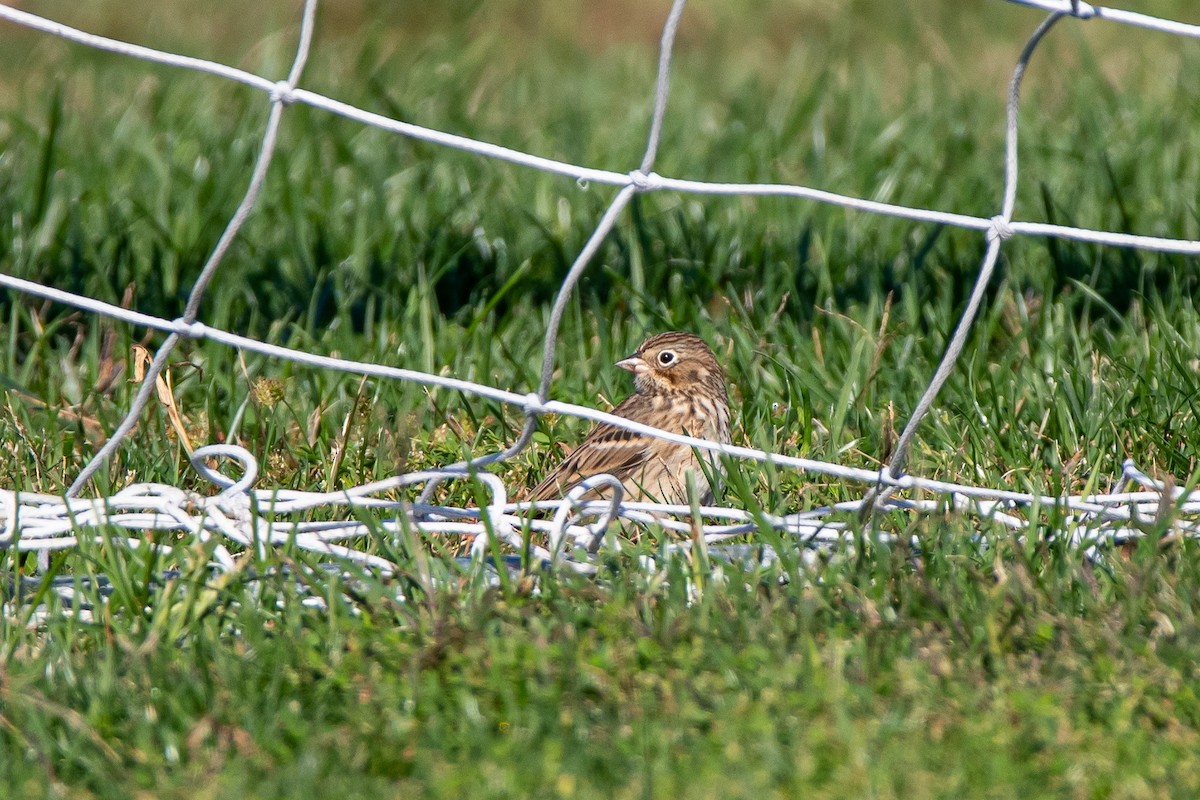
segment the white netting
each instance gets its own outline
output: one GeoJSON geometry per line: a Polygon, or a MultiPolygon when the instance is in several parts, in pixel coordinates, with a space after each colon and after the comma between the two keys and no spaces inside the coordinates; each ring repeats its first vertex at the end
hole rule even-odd
{"type": "Polygon", "coordinates": [[[1067,0],[1011,0],[1051,12],[1020,54],[1009,89],[1004,192],[997,215],[987,218],[887,204],[795,185],[710,183],[662,176],[652,171],[667,98],[671,49],[685,0],[674,1],[663,29],[651,129],[642,163],[626,174],[552,160],[371,113],[298,87],[313,33],[316,0],[307,0],[295,59],[286,80],[275,81],[214,62],[168,53],[89,34],[1,4],[0,19],[123,56],[215,75],[262,91],[271,108],[247,191],[194,284],[183,317],[170,321],[8,275],[0,275],[0,286],[169,334],[158,350],[125,419],[62,497],[0,489],[0,546],[41,553],[78,547],[81,537],[111,537],[112,528],[129,532],[122,540],[132,547],[154,547],[149,531],[178,531],[213,544],[212,567],[221,571],[235,566],[226,542],[261,553],[283,544],[357,563],[365,570],[395,572],[395,563],[354,546],[381,531],[472,538],[471,556],[529,549],[537,559],[585,572],[595,569],[593,555],[606,540],[616,548],[620,540],[606,535],[618,518],[628,525],[652,524],[683,533],[677,550],[773,530],[783,543],[806,549],[835,544],[852,535],[834,516],[891,509],[928,513],[952,511],[976,515],[1018,532],[1037,527],[1037,510],[1056,509],[1061,521],[1054,534],[1087,549],[1139,536],[1147,521],[1163,520],[1179,535],[1195,535],[1200,495],[1157,483],[1128,462],[1113,494],[1048,497],[905,475],[902,469],[914,434],[960,355],[1005,239],[1031,235],[1175,253],[1200,254],[1200,241],[1177,240],[1014,220],[1019,89],[1025,67],[1042,37],[1063,17],[1097,18],[1200,39],[1200,27],[1067,0]],[[890,463],[878,471],[706,441],[646,426],[590,408],[549,399],[558,328],[574,286],[634,195],[654,191],[702,194],[787,196],[922,222],[978,230],[986,237],[986,252],[971,296],[941,363],[899,438],[890,463]],[[296,351],[208,326],[198,320],[201,301],[230,244],[254,206],[273,155],[281,116],[290,104],[303,104],[401,135],[576,179],[620,188],[562,282],[547,331],[538,391],[521,393],[428,373],[296,351]],[[185,338],[204,338],[240,349],[317,368],[419,383],[495,400],[522,409],[527,421],[520,438],[506,450],[439,470],[407,474],[342,491],[321,493],[255,487],[258,462],[243,448],[225,445],[199,448],[191,455],[194,468],[222,489],[212,497],[157,484],[135,484],[109,497],[83,499],[75,496],[127,438],[176,346],[185,338]],[[865,499],[781,516],[722,507],[694,508],[622,501],[618,483],[606,475],[591,479],[617,486],[612,501],[580,501],[581,486],[560,502],[510,503],[508,488],[484,467],[512,457],[529,445],[539,414],[562,414],[610,424],[726,455],[829,476],[864,485],[865,499]],[[448,508],[429,503],[436,486],[447,480],[479,481],[489,501],[479,508],[448,508]],[[357,519],[311,522],[296,519],[315,509],[355,511],[373,509],[379,524],[367,526],[357,519]],[[240,463],[242,476],[234,481],[204,466],[209,457],[240,463]],[[384,497],[399,486],[424,488],[414,504],[384,497]],[[936,499],[902,499],[898,492],[916,492],[936,499]]]}

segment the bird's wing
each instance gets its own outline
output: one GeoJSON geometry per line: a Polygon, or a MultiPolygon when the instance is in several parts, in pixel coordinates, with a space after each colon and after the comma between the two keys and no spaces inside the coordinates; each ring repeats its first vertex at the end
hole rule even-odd
{"type": "MultiPolygon", "coordinates": [[[[603,422],[592,430],[580,446],[568,456],[529,493],[529,499],[534,501],[556,499],[569,488],[583,478],[600,473],[609,473],[621,480],[639,471],[647,462],[651,455],[654,439],[603,422]]],[[[625,403],[621,403],[613,412],[620,413],[625,403]]]]}

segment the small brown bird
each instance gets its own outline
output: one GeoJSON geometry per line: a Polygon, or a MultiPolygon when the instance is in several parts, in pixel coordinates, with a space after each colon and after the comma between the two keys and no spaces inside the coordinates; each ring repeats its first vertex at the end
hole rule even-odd
{"type": "MultiPolygon", "coordinates": [[[[633,355],[616,363],[635,375],[635,393],[616,406],[611,413],[646,425],[730,444],[730,418],[724,372],[708,345],[696,335],[668,331],[645,340],[633,355]]],[[[623,483],[626,500],[687,504],[688,473],[692,474],[701,503],[709,502],[713,494],[705,469],[717,477],[721,476],[720,463],[714,454],[705,454],[705,468],[692,448],[601,423],[588,434],[583,443],[530,492],[529,500],[557,499],[585,477],[609,472],[623,483]]],[[[588,492],[587,499],[602,496],[602,492],[588,492]]]]}

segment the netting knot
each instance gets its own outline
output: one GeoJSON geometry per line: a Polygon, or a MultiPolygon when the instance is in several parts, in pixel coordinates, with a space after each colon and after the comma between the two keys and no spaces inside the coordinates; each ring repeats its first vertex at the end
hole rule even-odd
{"type": "Polygon", "coordinates": [[[539,415],[547,413],[548,410],[541,398],[536,392],[532,392],[526,395],[523,405],[527,414],[539,415]]]}
{"type": "Polygon", "coordinates": [[[1016,233],[1009,221],[1001,215],[997,215],[990,218],[991,225],[987,231],[987,238],[989,242],[996,239],[1006,240],[1012,237],[1016,233]]]}
{"type": "Polygon", "coordinates": [[[181,317],[174,320],[174,332],[180,336],[185,338],[196,339],[201,339],[205,337],[207,332],[207,327],[204,323],[197,321],[193,321],[189,322],[181,317]]]}
{"type": "Polygon", "coordinates": [[[1094,7],[1088,3],[1080,0],[1072,0],[1071,7],[1071,14],[1075,17],[1081,19],[1090,19],[1096,15],[1096,11],[1094,7]]]}
{"type": "Polygon", "coordinates": [[[269,96],[272,103],[280,103],[286,106],[295,102],[294,89],[287,80],[276,81],[269,92],[269,96]]]}
{"type": "Polygon", "coordinates": [[[654,172],[646,173],[639,169],[627,173],[631,183],[638,191],[644,191],[657,188],[659,176],[654,172]]]}

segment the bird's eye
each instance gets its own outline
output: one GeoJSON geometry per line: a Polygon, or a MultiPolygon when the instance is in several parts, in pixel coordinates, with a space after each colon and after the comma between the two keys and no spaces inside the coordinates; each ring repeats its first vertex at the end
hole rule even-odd
{"type": "Polygon", "coordinates": [[[675,361],[676,357],[675,352],[667,350],[660,353],[658,357],[659,363],[663,366],[667,366],[671,364],[675,361]]]}

